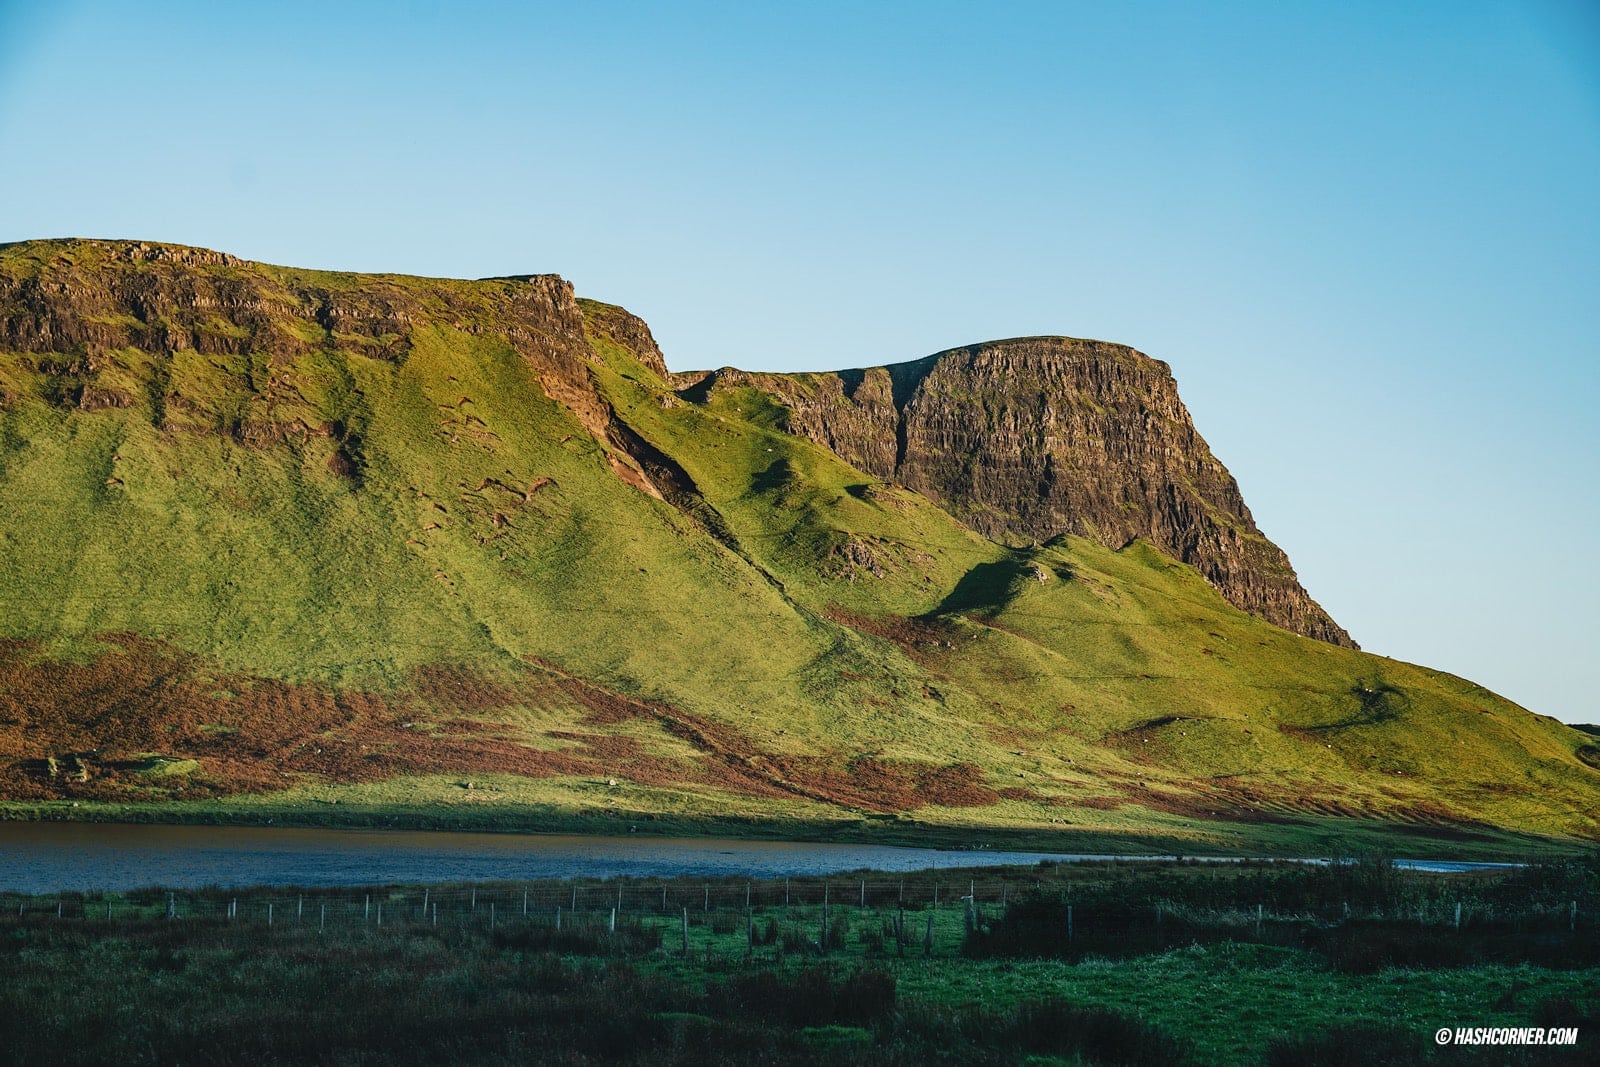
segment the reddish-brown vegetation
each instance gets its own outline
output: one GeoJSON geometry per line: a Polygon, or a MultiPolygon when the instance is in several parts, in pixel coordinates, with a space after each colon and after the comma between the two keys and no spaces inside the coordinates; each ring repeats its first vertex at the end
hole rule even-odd
{"type": "Polygon", "coordinates": [[[900,645],[914,660],[925,665],[936,658],[941,651],[951,648],[959,632],[953,625],[938,617],[868,616],[834,605],[823,612],[824,617],[831,621],[900,645]]]}
{"type": "Polygon", "coordinates": [[[56,660],[31,641],[0,641],[0,795],[14,799],[200,797],[239,792],[268,792],[300,781],[367,782],[408,774],[505,773],[530,777],[596,776],[661,787],[694,784],[744,796],[807,798],[881,813],[930,805],[981,806],[998,801],[977,767],[824,755],[768,757],[748,738],[730,727],[656,701],[624,696],[535,661],[523,677],[497,681],[461,666],[438,664],[417,670],[405,690],[390,692],[356,690],[213,670],[198,657],[147,638],[120,634],[103,637],[104,651],[84,661],[56,660]],[[493,721],[497,712],[518,707],[575,707],[592,731],[547,730],[552,748],[537,748],[515,739],[515,727],[493,721]],[[690,744],[700,757],[688,762],[655,752],[639,737],[609,732],[605,728],[645,723],[690,744]],[[188,774],[150,775],[148,753],[198,761],[199,769],[188,774]]]}

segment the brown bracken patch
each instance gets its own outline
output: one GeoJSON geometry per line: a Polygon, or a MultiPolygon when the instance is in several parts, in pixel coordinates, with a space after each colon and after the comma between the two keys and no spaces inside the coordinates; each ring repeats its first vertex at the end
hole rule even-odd
{"type": "Polygon", "coordinates": [[[869,616],[854,612],[833,604],[821,614],[830,621],[897,644],[916,661],[925,665],[938,657],[940,653],[952,647],[959,631],[947,621],[936,617],[869,616]]]}
{"type": "Polygon", "coordinates": [[[102,638],[106,651],[82,663],[52,659],[34,642],[0,639],[0,797],[19,799],[85,798],[102,800],[201,797],[277,790],[308,779],[342,783],[368,782],[404,775],[493,772],[533,777],[570,776],[617,777],[638,784],[667,787],[695,784],[745,796],[810,799],[885,813],[929,805],[970,806],[996,803],[978,767],[818,755],[767,758],[750,739],[730,727],[656,701],[627,697],[535,661],[524,677],[495,681],[458,666],[436,665],[418,670],[404,691],[371,692],[212,670],[201,658],[139,635],[117,634],[102,638]],[[516,739],[513,726],[492,721],[505,708],[554,706],[581,708],[584,730],[551,730],[546,735],[556,748],[537,748],[516,739]],[[638,737],[607,732],[606,728],[642,722],[689,743],[700,758],[684,761],[653,752],[638,737]],[[190,773],[151,774],[150,753],[199,763],[190,773]]]}
{"type": "Polygon", "coordinates": [[[770,756],[737,730],[659,701],[623,696],[586,680],[567,675],[544,661],[531,660],[536,667],[555,676],[565,696],[586,709],[586,721],[597,726],[640,720],[649,721],[691,745],[705,757],[696,767],[654,766],[642,755],[629,773],[633,778],[645,773],[666,783],[688,781],[743,795],[773,798],[802,798],[877,812],[904,811],[926,806],[986,806],[997,802],[999,795],[982,784],[982,770],[968,763],[943,766],[905,761],[884,761],[872,757],[770,756]]]}

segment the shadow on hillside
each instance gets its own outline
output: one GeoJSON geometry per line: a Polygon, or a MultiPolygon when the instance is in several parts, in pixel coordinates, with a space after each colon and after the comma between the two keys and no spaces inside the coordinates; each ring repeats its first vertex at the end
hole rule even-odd
{"type": "Polygon", "coordinates": [[[999,611],[1014,597],[1017,583],[1032,575],[1034,565],[1026,558],[1012,557],[1001,561],[979,564],[970,569],[930,615],[978,613],[992,614],[999,611]]]}

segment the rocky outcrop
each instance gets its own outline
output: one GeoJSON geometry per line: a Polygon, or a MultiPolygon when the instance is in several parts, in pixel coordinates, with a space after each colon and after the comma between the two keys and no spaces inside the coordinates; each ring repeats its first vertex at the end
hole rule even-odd
{"type": "Polygon", "coordinates": [[[598,335],[608,338],[628,351],[642,364],[665,381],[669,376],[664,358],[648,326],[643,320],[621,307],[581,298],[579,303],[591,331],[598,335]]]}
{"type": "MultiPolygon", "coordinates": [[[[0,351],[23,352],[47,376],[46,398],[80,410],[131,407],[135,394],[105,380],[119,350],[137,349],[157,358],[139,385],[154,422],[165,429],[226,432],[241,444],[264,447],[322,430],[292,385],[281,382],[272,367],[321,350],[398,363],[410,354],[417,330],[441,328],[504,340],[530,365],[547,396],[564,405],[603,448],[608,465],[625,484],[679,505],[700,521],[711,523],[684,473],[630,430],[593,382],[592,368],[597,357],[586,330],[586,313],[599,335],[615,339],[660,376],[667,370],[647,325],[621,308],[576,299],[570,283],[556,275],[525,275],[468,281],[310,271],[256,263],[204,249],[133,241],[56,240],[0,246],[0,351]],[[215,370],[242,404],[217,405],[170,371],[174,354],[188,350],[211,356],[250,356],[215,370]]],[[[339,424],[325,435],[340,439],[329,469],[359,481],[359,429],[339,424]]],[[[113,373],[114,382],[127,385],[127,373],[113,373]]]]}
{"type": "MultiPolygon", "coordinates": [[[[527,361],[548,396],[566,406],[602,446],[618,478],[677,505],[716,532],[721,529],[675,463],[630,430],[594,383],[595,344],[615,343],[689,399],[734,382],[760,387],[788,407],[788,429],[818,441],[861,470],[920,491],[975,529],[998,540],[1033,541],[1073,532],[1114,546],[1142,537],[1201,571],[1234,605],[1290,630],[1342,645],[1351,640],[1301,588],[1285,555],[1258,531],[1232,477],[1196,433],[1167,366],[1124,346],[1062,338],[1023,338],[955,349],[911,363],[826,374],[769,375],[726,370],[710,375],[670,376],[648,325],[620,307],[576,299],[569,283],[551,274],[466,281],[308,271],[257,264],[203,249],[129,241],[63,240],[0,246],[0,351],[27,353],[51,402],[85,411],[146,405],[157,426],[229,432],[242,443],[265,447],[340,415],[318,415],[272,371],[275,363],[326,350],[382,361],[405,361],[420,329],[447,329],[502,339],[527,361]],[[220,357],[215,368],[247,402],[230,413],[207,410],[207,388],[186,390],[172,356],[188,351],[220,357]],[[106,368],[129,348],[157,357],[142,380],[106,368]]],[[[359,427],[340,425],[338,469],[359,479],[359,427]]]]}
{"type": "Polygon", "coordinates": [[[131,347],[164,357],[186,349],[209,355],[255,355],[291,359],[318,349],[339,349],[382,360],[402,360],[410,350],[413,326],[422,323],[505,338],[535,369],[547,393],[578,411],[587,424],[602,426],[607,421],[585,369],[590,351],[572,285],[554,274],[470,283],[393,276],[351,275],[273,267],[202,249],[131,241],[61,240],[0,247],[0,350],[63,355],[62,366],[90,379],[104,353],[131,347]]]}
{"type": "Polygon", "coordinates": [[[1041,541],[1070,532],[1116,547],[1141,537],[1196,568],[1237,607],[1295,632],[1352,648],[1353,641],[1301,587],[1285,554],[1258,530],[1234,480],[1196,431],[1167,365],[1120,344],[1037,336],[953,349],[913,363],[829,374],[753,375],[724,370],[709,378],[679,376],[685,391],[738,383],[764,389],[787,407],[789,429],[817,441],[868,474],[905,485],[931,498],[977,531],[1004,541],[1041,541]]]}

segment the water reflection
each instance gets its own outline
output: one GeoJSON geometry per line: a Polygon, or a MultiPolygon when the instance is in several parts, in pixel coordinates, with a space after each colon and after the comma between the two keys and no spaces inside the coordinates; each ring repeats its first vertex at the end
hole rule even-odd
{"type": "MultiPolygon", "coordinates": [[[[1109,858],[1079,854],[993,851],[970,852],[841,843],[805,843],[706,838],[627,837],[184,826],[22,823],[0,823],[0,891],[39,893],[79,890],[122,890],[155,885],[186,889],[207,886],[294,885],[310,887],[567,878],[706,876],[778,877],[834,873],[862,868],[889,871],[958,866],[992,866],[1109,858]]],[[[1496,865],[1408,860],[1398,864],[1424,870],[1464,870],[1496,865]]]]}

